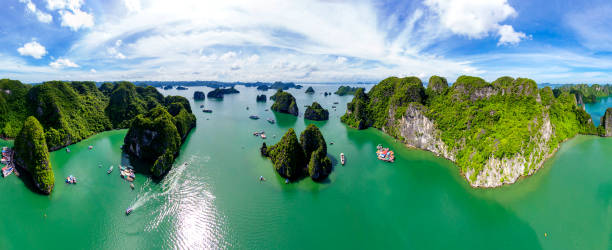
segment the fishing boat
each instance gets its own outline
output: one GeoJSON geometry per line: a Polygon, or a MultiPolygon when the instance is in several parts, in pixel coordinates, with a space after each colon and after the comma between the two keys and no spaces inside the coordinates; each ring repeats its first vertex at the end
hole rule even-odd
{"type": "Polygon", "coordinates": [[[209,109],[203,109],[202,111],[205,113],[212,113],[213,111],[209,109]]]}
{"type": "Polygon", "coordinates": [[[107,174],[113,173],[112,172],[114,167],[112,166],[110,166],[107,172],[107,174]]]}
{"type": "Polygon", "coordinates": [[[345,165],[345,156],[342,152],[340,155],[341,164],[344,165],[345,165]]]}
{"type": "Polygon", "coordinates": [[[249,118],[255,120],[261,119],[256,115],[250,115],[249,118]]]}
{"type": "Polygon", "coordinates": [[[275,122],[275,120],[271,118],[268,118],[267,120],[270,124],[274,124],[275,122]]]}
{"type": "Polygon", "coordinates": [[[394,152],[389,149],[390,148],[385,148],[381,145],[379,144],[377,147],[377,152],[376,150],[377,158],[380,160],[387,162],[394,162],[394,152]]]}
{"type": "Polygon", "coordinates": [[[125,213],[127,217],[129,215],[130,215],[133,210],[133,208],[129,207],[131,208],[126,209],[125,213]]]}

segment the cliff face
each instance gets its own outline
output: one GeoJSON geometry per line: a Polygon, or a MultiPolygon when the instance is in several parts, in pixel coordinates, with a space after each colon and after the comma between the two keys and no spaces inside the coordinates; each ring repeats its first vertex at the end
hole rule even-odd
{"type": "Polygon", "coordinates": [[[477,77],[461,76],[451,88],[444,88],[444,81],[437,79],[431,82],[426,95],[421,95],[422,84],[412,78],[388,78],[372,88],[371,92],[356,97],[348,105],[346,113],[341,120],[349,125],[360,129],[373,126],[402,141],[408,146],[430,151],[437,155],[448,159],[456,163],[467,180],[473,187],[494,187],[515,182],[519,177],[533,174],[542,166],[545,160],[552,156],[561,143],[579,133],[586,134],[593,134],[597,131],[593,125],[589,115],[577,106],[575,96],[564,92],[557,99],[550,88],[539,90],[534,81],[522,78],[501,77],[490,84],[477,77]]]}
{"type": "Polygon", "coordinates": [[[328,110],[324,109],[319,103],[315,102],[313,102],[313,104],[309,106],[308,107],[304,113],[304,118],[310,120],[321,121],[328,120],[329,118],[329,114],[328,110]]]}
{"type": "Polygon", "coordinates": [[[612,108],[608,108],[605,113],[603,117],[601,119],[601,126],[603,131],[601,135],[607,137],[611,137],[612,135],[612,108]]]}
{"type": "Polygon", "coordinates": [[[297,116],[299,111],[298,110],[297,104],[295,99],[290,93],[279,90],[276,94],[271,97],[271,99],[275,101],[274,103],[271,107],[272,110],[277,112],[291,114],[295,116],[297,116]]]}
{"type": "Polygon", "coordinates": [[[39,191],[45,194],[50,194],[54,186],[54,175],[50,161],[44,133],[42,126],[34,116],[29,116],[24,123],[23,128],[15,140],[15,164],[20,167],[28,171],[32,176],[35,184],[39,191]]]}

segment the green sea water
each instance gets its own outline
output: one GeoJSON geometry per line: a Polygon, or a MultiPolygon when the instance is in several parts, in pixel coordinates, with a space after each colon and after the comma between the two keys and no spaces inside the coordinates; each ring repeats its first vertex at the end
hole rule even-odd
{"type": "MultiPolygon", "coordinates": [[[[512,185],[494,189],[472,189],[452,163],[424,151],[409,149],[375,129],[360,131],[346,127],[338,121],[351,97],[323,96],[322,91],[334,91],[337,86],[315,85],[315,95],[305,95],[303,90],[289,90],[297,97],[301,114],[314,99],[330,110],[330,121],[310,122],[298,117],[265,111],[272,103],[255,103],[255,97],[259,92],[252,88],[238,87],[240,94],[227,96],[223,101],[209,100],[191,103],[197,118],[197,125],[185,142],[172,170],[163,180],[157,183],[141,173],[137,174],[134,191],[118,174],[118,164],[129,164],[120,150],[126,130],[105,132],[69,147],[71,152],[60,150],[50,154],[56,178],[56,187],[50,197],[34,193],[18,178],[11,176],[0,180],[0,210],[3,214],[0,225],[0,249],[173,249],[177,248],[288,249],[602,249],[610,248],[612,235],[612,139],[589,136],[579,136],[564,143],[556,155],[537,173],[512,185]],[[288,185],[273,170],[271,162],[258,154],[263,140],[251,134],[255,131],[266,130],[268,144],[275,143],[289,127],[300,133],[310,123],[318,124],[330,145],[328,151],[334,162],[334,171],[326,183],[316,183],[308,179],[288,185]],[[391,164],[376,160],[375,147],[380,143],[395,150],[396,162],[391,164]],[[77,176],[78,185],[66,185],[62,180],[69,175],[77,176]],[[346,154],[346,166],[338,165],[339,153],[346,154]],[[201,113],[199,105],[215,111],[211,114],[201,113]],[[129,217],[124,212],[127,207],[136,208],[129,217]],[[251,114],[258,114],[263,119],[249,120],[251,114]],[[109,175],[105,171],[113,164],[116,170],[109,175]],[[276,119],[276,125],[266,122],[267,117],[276,119]],[[260,182],[258,176],[264,176],[268,181],[260,182]],[[337,112],[330,109],[337,102],[337,112]]],[[[191,98],[194,90],[211,90],[201,87],[182,91],[161,91],[165,94],[181,94],[191,98]]]]}

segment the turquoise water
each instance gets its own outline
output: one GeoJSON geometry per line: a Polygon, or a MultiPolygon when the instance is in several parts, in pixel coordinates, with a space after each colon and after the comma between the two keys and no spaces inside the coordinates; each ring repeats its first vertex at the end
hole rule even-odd
{"type": "Polygon", "coordinates": [[[585,109],[592,117],[592,119],[596,126],[599,126],[601,122],[601,118],[605,113],[605,112],[608,107],[612,107],[612,96],[608,96],[610,97],[598,98],[598,103],[589,103],[585,104],[585,109]]]}
{"type": "MultiPolygon", "coordinates": [[[[452,163],[424,151],[409,149],[379,131],[372,129],[361,131],[348,128],[338,121],[351,97],[322,97],[322,90],[333,91],[337,86],[313,85],[317,92],[312,97],[301,90],[290,90],[297,98],[301,114],[314,99],[328,109],[337,101],[337,111],[330,110],[330,121],[312,122],[297,117],[265,111],[272,103],[255,103],[255,97],[259,92],[252,88],[238,87],[242,94],[228,96],[222,101],[209,100],[192,103],[198,124],[186,141],[172,171],[159,184],[138,172],[134,190],[119,176],[117,165],[127,163],[120,150],[126,130],[105,132],[70,147],[71,153],[60,150],[50,154],[56,177],[56,187],[49,197],[31,192],[15,175],[0,180],[0,210],[6,212],[0,227],[0,249],[172,249],[176,248],[287,249],[369,249],[392,248],[443,249],[609,249],[612,236],[612,168],[611,163],[612,139],[589,136],[579,136],[563,144],[560,150],[539,172],[512,185],[494,189],[472,189],[452,163]],[[288,185],[273,170],[271,162],[259,155],[260,138],[252,136],[253,131],[266,130],[268,144],[276,142],[288,128],[293,127],[299,133],[310,123],[318,125],[328,142],[335,142],[327,148],[336,166],[328,182],[316,183],[308,179],[288,185]],[[375,146],[380,143],[396,151],[396,163],[390,164],[375,160],[375,146]],[[73,174],[80,180],[77,185],[65,185],[62,179],[73,174]],[[345,167],[337,164],[340,152],[348,158],[345,167]],[[207,114],[198,111],[201,104],[215,112],[207,114]],[[127,206],[136,208],[130,216],[123,214],[127,206]],[[247,118],[256,113],[263,119],[255,121],[247,118]],[[106,171],[111,164],[116,170],[109,176],[106,171]],[[272,125],[265,122],[270,116],[278,122],[272,125]],[[262,174],[267,182],[257,181],[262,174]]],[[[210,91],[205,86],[184,91],[161,91],[166,94],[181,94],[191,98],[194,90],[210,91]]]]}

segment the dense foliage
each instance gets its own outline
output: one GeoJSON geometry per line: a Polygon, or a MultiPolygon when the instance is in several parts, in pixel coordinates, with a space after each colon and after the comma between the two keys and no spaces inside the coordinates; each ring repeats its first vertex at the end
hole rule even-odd
{"type": "Polygon", "coordinates": [[[198,101],[205,100],[205,96],[206,97],[204,92],[200,91],[195,91],[194,94],[194,100],[198,101]]]}
{"type": "Polygon", "coordinates": [[[321,121],[330,119],[329,118],[329,114],[328,110],[323,108],[319,103],[313,101],[312,105],[308,106],[305,112],[304,113],[304,118],[310,120],[321,121]]]}
{"type": "Polygon", "coordinates": [[[32,176],[36,187],[43,193],[50,194],[54,186],[55,179],[50,160],[43,127],[35,117],[31,116],[26,119],[20,132],[16,138],[14,146],[15,152],[15,163],[19,166],[27,169],[32,176]]]}
{"type": "Polygon", "coordinates": [[[266,102],[267,100],[267,99],[266,95],[262,94],[263,95],[257,95],[256,100],[258,102],[266,102]]]}
{"type": "Polygon", "coordinates": [[[333,93],[336,94],[340,96],[349,95],[354,95],[358,88],[359,87],[341,86],[340,86],[336,92],[333,93]]]}
{"type": "MultiPolygon", "coordinates": [[[[518,153],[526,155],[535,150],[538,141],[533,138],[538,137],[545,119],[549,119],[553,127],[553,132],[547,146],[551,152],[557,148],[559,143],[579,133],[588,134],[597,133],[587,113],[576,105],[576,98],[568,92],[561,93],[559,97],[555,97],[553,91],[549,88],[538,90],[536,83],[532,79],[503,77],[491,83],[477,77],[461,76],[449,89],[444,78],[432,77],[426,92],[417,77],[398,78],[392,77],[384,80],[372,88],[369,93],[357,93],[352,102],[347,105],[347,113],[342,117],[342,121],[352,127],[363,129],[371,126],[383,130],[396,138],[403,139],[399,132],[399,121],[411,103],[421,107],[427,117],[432,120],[439,131],[441,139],[456,155],[456,162],[464,173],[474,169],[472,179],[481,171],[484,164],[491,156],[500,159],[513,156],[518,153]]],[[[527,166],[525,172],[536,166],[527,166]]]]}
{"type": "Polygon", "coordinates": [[[608,108],[605,113],[603,117],[601,118],[601,122],[599,128],[599,135],[604,136],[608,137],[612,136],[612,108],[608,108]]]}
{"type": "Polygon", "coordinates": [[[17,136],[22,127],[27,115],[27,102],[25,97],[31,86],[20,83],[22,82],[6,79],[2,79],[0,82],[0,135],[5,138],[13,138],[17,136]]]}
{"type": "Polygon", "coordinates": [[[207,94],[207,97],[210,98],[223,99],[224,95],[229,94],[235,94],[239,93],[238,89],[237,91],[233,86],[229,88],[216,88],[215,90],[211,91],[207,94]]]}
{"type": "Polygon", "coordinates": [[[307,94],[314,94],[315,92],[313,88],[312,87],[308,87],[306,91],[304,92],[307,94]]]}
{"type": "Polygon", "coordinates": [[[297,116],[299,111],[298,110],[297,104],[295,99],[290,93],[282,91],[283,90],[278,90],[276,94],[273,95],[270,99],[274,100],[275,101],[273,105],[271,107],[272,110],[277,112],[291,114],[297,116]]]}
{"type": "Polygon", "coordinates": [[[319,129],[314,125],[310,124],[301,134],[299,143],[294,130],[290,128],[277,144],[269,147],[264,143],[260,149],[262,156],[270,157],[274,165],[275,170],[283,177],[292,180],[297,180],[309,175],[313,180],[317,181],[324,180],[332,172],[332,165],[331,161],[327,155],[327,149],[325,140],[319,129]]]}
{"type": "Polygon", "coordinates": [[[612,95],[612,85],[603,85],[595,84],[591,85],[583,84],[578,84],[576,85],[565,85],[555,89],[559,92],[569,92],[572,94],[576,95],[577,101],[578,99],[578,104],[589,103],[593,103],[597,102],[597,97],[607,97],[612,95]]]}

